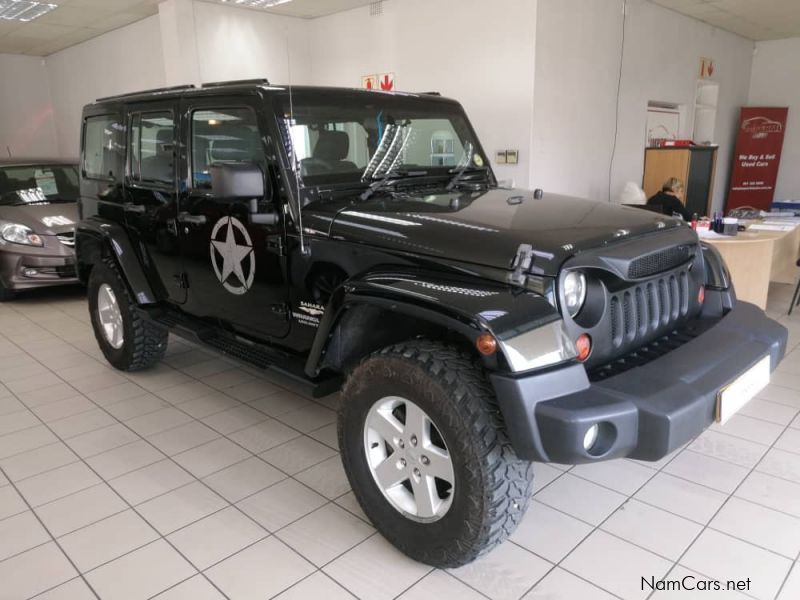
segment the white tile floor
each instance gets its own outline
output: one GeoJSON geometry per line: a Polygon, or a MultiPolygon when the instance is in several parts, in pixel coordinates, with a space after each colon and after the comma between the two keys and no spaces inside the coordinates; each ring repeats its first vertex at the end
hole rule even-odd
{"type": "Polygon", "coordinates": [[[771,291],[771,312],[790,328],[791,350],[769,388],[724,427],[714,427],[684,449],[654,464],[625,460],[586,466],[537,465],[536,494],[528,515],[511,539],[483,559],[456,571],[437,571],[403,557],[378,535],[360,512],[339,464],[335,433],[334,397],[315,402],[275,378],[256,373],[174,338],[164,364],[148,373],[122,374],[108,367],[97,349],[80,289],[26,295],[0,307],[0,600],[47,599],[53,600],[118,599],[205,600],[383,598],[604,599],[719,597],[794,600],[800,597],[800,315],[784,317],[791,289],[780,285],[771,291]],[[750,592],[650,592],[642,589],[641,577],[752,579],[750,592]]]}

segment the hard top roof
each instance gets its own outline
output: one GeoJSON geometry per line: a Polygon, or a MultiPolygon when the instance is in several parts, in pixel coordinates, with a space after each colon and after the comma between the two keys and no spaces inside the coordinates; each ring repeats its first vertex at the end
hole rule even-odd
{"type": "MultiPolygon", "coordinates": [[[[112,103],[200,96],[213,96],[221,93],[250,91],[254,92],[258,90],[269,93],[282,93],[289,90],[289,86],[271,84],[265,79],[253,79],[208,83],[199,87],[192,85],[185,85],[146,90],[106,97],[96,100],[95,105],[112,103]]],[[[318,86],[292,85],[292,92],[342,95],[383,94],[404,97],[417,97],[451,103],[456,101],[442,97],[436,92],[409,93],[405,92],[390,92],[353,88],[318,86]]]]}

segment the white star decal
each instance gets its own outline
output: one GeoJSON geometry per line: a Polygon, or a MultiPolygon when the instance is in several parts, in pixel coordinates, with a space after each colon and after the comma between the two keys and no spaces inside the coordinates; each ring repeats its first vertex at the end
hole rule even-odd
{"type": "Polygon", "coordinates": [[[218,223],[212,235],[211,245],[222,258],[223,262],[221,272],[218,270],[217,263],[212,254],[215,270],[221,282],[229,291],[240,294],[245,293],[252,283],[252,276],[253,266],[251,260],[250,275],[246,277],[241,264],[253,251],[252,246],[248,244],[242,245],[237,243],[234,232],[234,224],[240,229],[249,243],[249,237],[243,226],[235,218],[225,218],[227,222],[224,242],[213,238],[222,223],[218,223]],[[238,288],[227,284],[227,279],[232,273],[241,285],[238,288]]]}

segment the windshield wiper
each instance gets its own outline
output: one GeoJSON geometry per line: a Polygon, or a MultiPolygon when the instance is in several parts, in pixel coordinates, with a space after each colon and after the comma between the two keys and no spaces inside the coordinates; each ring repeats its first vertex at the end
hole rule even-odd
{"type": "Polygon", "coordinates": [[[446,190],[449,191],[455,188],[463,178],[467,170],[471,167],[473,159],[473,146],[471,142],[467,142],[464,148],[464,154],[457,167],[449,172],[455,175],[446,186],[446,190]]]}
{"type": "Polygon", "coordinates": [[[395,184],[398,181],[406,177],[419,177],[427,175],[427,171],[421,170],[414,171],[403,169],[394,169],[386,172],[382,177],[374,179],[360,196],[360,200],[364,201],[369,199],[375,193],[395,184]]]}
{"type": "Polygon", "coordinates": [[[470,167],[467,165],[450,171],[454,176],[446,186],[446,190],[450,191],[462,183],[463,183],[467,176],[474,173],[480,173],[485,174],[488,170],[487,166],[477,167],[470,167]]]}

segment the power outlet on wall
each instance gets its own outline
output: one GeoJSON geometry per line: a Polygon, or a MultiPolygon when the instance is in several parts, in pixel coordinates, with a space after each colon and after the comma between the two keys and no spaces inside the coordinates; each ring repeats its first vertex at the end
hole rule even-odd
{"type": "Polygon", "coordinates": [[[504,150],[496,151],[495,158],[495,164],[518,164],[519,156],[519,151],[516,149],[506,149],[504,150]]]}

